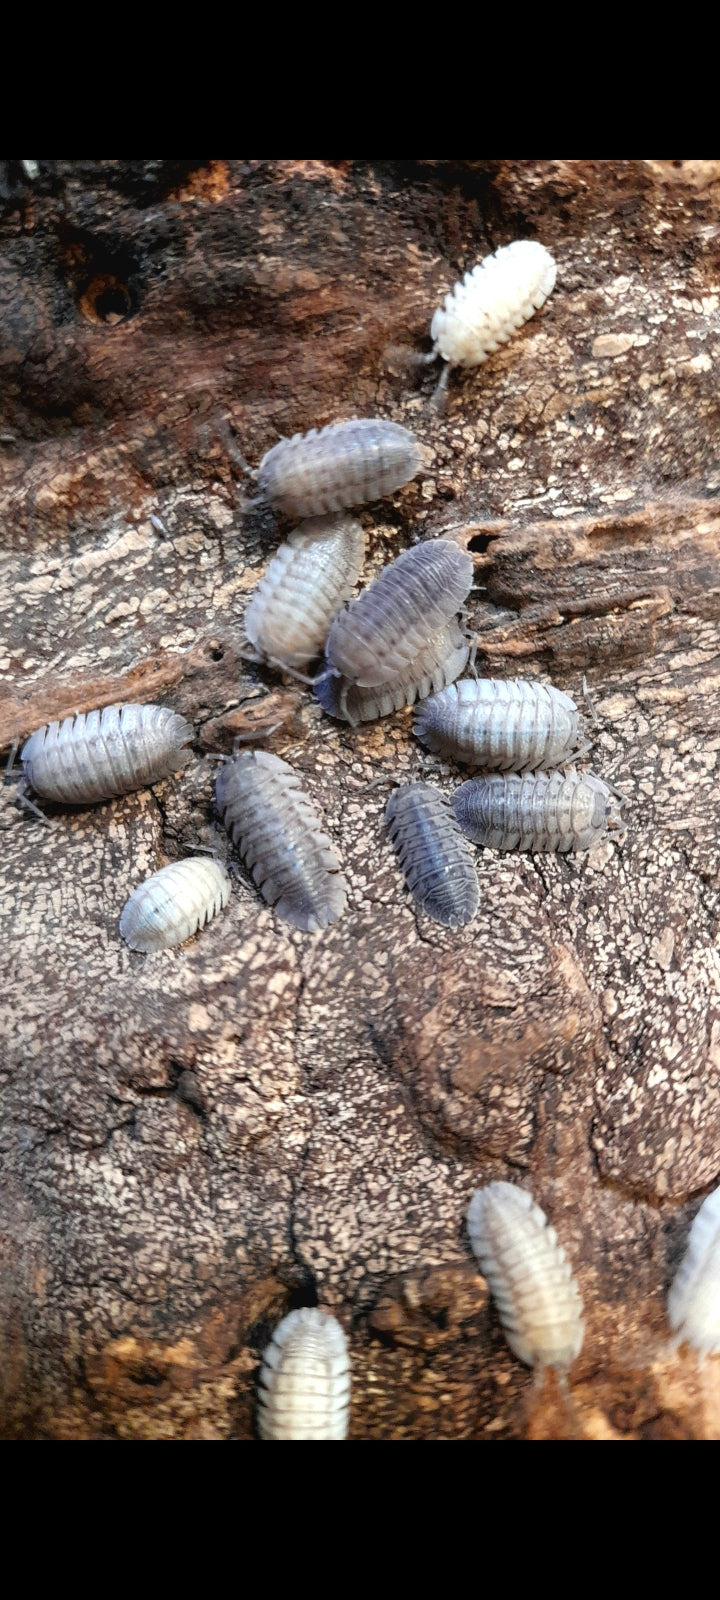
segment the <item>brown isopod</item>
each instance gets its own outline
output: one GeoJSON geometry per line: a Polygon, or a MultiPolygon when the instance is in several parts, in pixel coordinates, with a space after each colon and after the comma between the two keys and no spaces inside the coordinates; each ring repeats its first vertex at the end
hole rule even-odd
{"type": "Polygon", "coordinates": [[[332,672],[320,675],[316,684],[316,695],[327,714],[354,725],[383,717],[394,711],[399,711],[454,681],[464,669],[469,656],[469,644],[457,622],[453,620],[440,631],[398,677],[378,686],[363,688],[332,672]]]}
{"type": "Polygon", "coordinates": [[[244,628],[247,638],[262,658],[276,665],[298,668],[311,662],[323,649],[332,621],[350,596],[360,574],[364,558],[365,540],[362,526],[346,513],[333,513],[327,516],[311,518],[292,532],[273,557],[251,598],[245,611],[244,628]]]}
{"type": "Polygon", "coordinates": [[[420,447],[413,434],[398,424],[380,419],[354,419],[281,440],[262,459],[257,476],[260,496],[291,517],[307,518],[374,500],[392,493],[412,479],[421,467],[420,447]]]}
{"type": "Polygon", "coordinates": [[[473,557],[449,540],[440,539],[423,542],[400,554],[334,621],[326,644],[327,664],[360,688],[387,684],[407,673],[415,660],[458,613],[473,584],[473,557]]]}
{"type": "Polygon", "coordinates": [[[341,863],[311,801],[302,791],[300,778],[285,761],[261,749],[242,752],[222,769],[216,781],[216,800],[225,825],[265,900],[273,907],[279,917],[304,931],[317,931],[335,923],[345,908],[346,884],[340,870],[341,863]]]}

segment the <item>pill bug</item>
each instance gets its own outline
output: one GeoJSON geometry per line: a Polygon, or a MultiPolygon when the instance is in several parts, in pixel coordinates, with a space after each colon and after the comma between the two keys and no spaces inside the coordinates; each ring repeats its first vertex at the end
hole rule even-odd
{"type": "Polygon", "coordinates": [[[225,825],[261,893],[280,918],[305,931],[317,931],[335,922],[343,912],[346,899],[346,882],[340,871],[341,863],[309,798],[302,791],[300,778],[286,762],[262,749],[243,752],[222,768],[216,782],[216,800],[225,825]]]}
{"type": "Polygon", "coordinates": [[[398,677],[374,687],[360,687],[341,675],[320,675],[314,691],[324,710],[330,715],[355,725],[382,717],[408,706],[454,681],[464,669],[469,655],[469,644],[457,622],[453,620],[440,631],[398,677]]]}
{"type": "Polygon", "coordinates": [[[398,787],[388,801],[385,814],[390,837],[409,888],[418,905],[434,920],[450,928],[462,927],[473,919],[478,907],[479,891],[477,875],[471,854],[445,797],[433,786],[420,783],[412,783],[398,787]]]}
{"type": "Polygon", "coordinates": [[[174,862],[159,870],[135,889],[124,907],[119,923],[120,933],[132,950],[147,953],[178,946],[204,926],[227,904],[231,893],[231,883],[225,868],[217,861],[200,856],[174,862]]]}
{"type": "Polygon", "coordinates": [[[364,558],[365,540],[362,526],[347,514],[333,513],[327,516],[312,518],[292,532],[273,557],[250,600],[244,616],[244,632],[256,651],[269,661],[294,667],[306,665],[322,651],[332,621],[349,597],[359,577],[364,558]]]}
{"type": "Polygon", "coordinates": [[[470,368],[481,364],[541,307],[552,291],[556,280],[556,263],[548,250],[536,241],[519,240],[499,249],[475,266],[445,297],[443,306],[437,309],[432,319],[430,333],[435,345],[434,354],[442,357],[449,365],[470,368]]]}
{"type": "Polygon", "coordinates": [[[425,701],[417,710],[414,721],[414,733],[430,750],[459,763],[505,771],[562,766],[586,749],[580,714],[571,698],[558,689],[537,682],[516,680],[464,679],[425,701]]]}
{"type": "Polygon", "coordinates": [[[570,770],[551,774],[497,775],[467,781],[454,792],[451,801],[456,819],[463,833],[475,844],[502,851],[578,852],[588,850],[606,834],[608,827],[621,828],[619,806],[605,783],[593,774],[578,774],[570,770]]]}
{"type": "Polygon", "coordinates": [[[162,706],[129,704],[122,706],[115,705],[50,723],[32,733],[20,753],[26,779],[40,797],[69,804],[95,803],[145,787],[182,768],[191,755],[186,746],[192,738],[192,729],[183,717],[162,706]]]}
{"type": "Polygon", "coordinates": [[[687,1342],[703,1356],[720,1354],[720,1187],[704,1200],[691,1226],[686,1251],[668,1295],[668,1313],[670,1325],[677,1336],[677,1343],[687,1342]]]}
{"type": "Polygon", "coordinates": [[[398,424],[380,419],[355,419],[282,439],[263,457],[256,477],[261,496],[289,516],[307,518],[371,501],[393,493],[413,478],[421,466],[420,448],[413,434],[398,424]]]}
{"type": "Polygon", "coordinates": [[[541,1367],[552,1366],[567,1370],[582,1348],[584,1329],[581,1297],[565,1253],[545,1215],[527,1192],[507,1182],[494,1182],[474,1192],[466,1217],[472,1248],[495,1299],[508,1343],[514,1354],[527,1365],[541,1367]]]}
{"type": "Polygon", "coordinates": [[[450,540],[436,539],[412,547],[383,569],[376,579],[336,617],[327,639],[326,654],[328,663],[350,681],[364,687],[382,686],[407,673],[412,663],[460,609],[473,583],[473,558],[450,540]]]}
{"type": "Polygon", "coordinates": [[[338,1440],[347,1438],[351,1386],[349,1356],[344,1332],[335,1318],[320,1308],[302,1308],[289,1313],[277,1327],[264,1353],[259,1382],[258,1431],[263,1440],[292,1439],[338,1440]]]}

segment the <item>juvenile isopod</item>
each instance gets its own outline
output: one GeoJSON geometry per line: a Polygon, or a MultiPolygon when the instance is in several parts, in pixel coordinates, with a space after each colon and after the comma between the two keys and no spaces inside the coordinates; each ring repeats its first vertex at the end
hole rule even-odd
{"type": "Polygon", "coordinates": [[[50,723],[32,733],[20,753],[26,780],[40,797],[73,805],[97,802],[149,786],[184,766],[191,753],[186,747],[194,734],[183,717],[162,706],[129,704],[124,706],[115,705],[50,723]]]}
{"type": "Polygon", "coordinates": [[[495,775],[467,781],[453,793],[451,803],[461,831],[475,844],[502,851],[577,852],[588,850],[604,837],[609,827],[618,828],[622,826],[618,804],[604,782],[594,774],[570,771],[524,775],[495,775]]]}
{"type": "Polygon", "coordinates": [[[263,1440],[291,1439],[338,1440],[347,1438],[351,1388],[349,1355],[343,1330],[335,1318],[320,1308],[302,1308],[289,1313],[277,1327],[264,1353],[259,1382],[258,1429],[263,1440]]]}
{"type": "Polygon", "coordinates": [[[178,946],[210,921],[228,902],[231,892],[231,883],[225,868],[218,862],[204,856],[187,858],[167,865],[142,883],[133,893],[124,907],[119,923],[120,933],[131,949],[145,953],[178,946]]]}
{"type": "Polygon", "coordinates": [[[473,558],[450,540],[438,539],[421,543],[399,555],[334,621],[326,644],[327,663],[351,682],[367,688],[386,684],[406,674],[420,653],[427,650],[438,633],[443,630],[460,609],[473,583],[473,558]]]}
{"type": "Polygon", "coordinates": [[[338,857],[309,798],[302,792],[300,778],[286,762],[265,750],[247,750],[224,766],[216,781],[216,801],[226,827],[266,901],[273,907],[279,917],[304,931],[317,931],[335,922],[344,911],[347,888],[338,857]]]}
{"type": "Polygon", "coordinates": [[[545,1215],[527,1192],[507,1182],[494,1182],[474,1192],[466,1218],[472,1248],[495,1299],[508,1343],[514,1354],[527,1365],[540,1368],[551,1366],[567,1370],[583,1348],[584,1326],[581,1297],[565,1253],[545,1215]]]}
{"type": "Polygon", "coordinates": [[[504,771],[561,767],[589,746],[583,741],[580,713],[571,698],[558,689],[537,682],[517,680],[466,679],[456,683],[424,702],[415,714],[414,732],[429,749],[455,762],[504,771]]]}
{"type": "Polygon", "coordinates": [[[380,419],[354,419],[282,440],[263,456],[257,475],[258,491],[271,504],[291,517],[308,518],[375,500],[394,492],[412,479],[421,467],[420,447],[413,434],[398,424],[380,419]]]}
{"type": "Polygon", "coordinates": [[[692,1223],[685,1254],[668,1295],[668,1313],[670,1325],[677,1336],[677,1343],[687,1342],[703,1356],[720,1354],[720,1187],[705,1199],[692,1223]]]}
{"type": "Polygon", "coordinates": [[[469,656],[469,644],[457,622],[453,620],[442,629],[407,667],[401,675],[384,684],[362,688],[340,675],[321,673],[316,684],[316,695],[327,714],[355,725],[385,716],[394,711],[399,711],[454,681],[464,669],[469,656]]]}
{"type": "Polygon", "coordinates": [[[349,597],[359,577],[364,558],[365,542],[362,526],[347,514],[333,513],[327,516],[312,518],[292,532],[273,557],[251,598],[245,612],[244,629],[250,644],[268,661],[297,668],[306,665],[322,651],[332,622],[349,597]]]}
{"type": "Polygon", "coordinates": [[[458,827],[445,797],[433,786],[420,783],[410,783],[397,788],[387,801],[386,816],[389,833],[410,891],[418,904],[432,919],[450,928],[459,928],[471,921],[478,909],[479,891],[477,875],[470,851],[458,827]]]}
{"type": "Polygon", "coordinates": [[[556,282],[556,264],[550,252],[538,242],[518,239],[483,260],[446,295],[443,306],[437,309],[432,319],[430,333],[434,343],[434,356],[440,356],[448,364],[443,373],[443,388],[450,366],[470,368],[481,364],[545,303],[556,282]]]}

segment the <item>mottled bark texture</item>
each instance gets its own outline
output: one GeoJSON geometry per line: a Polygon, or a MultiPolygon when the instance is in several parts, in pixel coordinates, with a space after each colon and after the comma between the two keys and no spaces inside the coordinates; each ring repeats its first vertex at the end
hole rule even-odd
{"type": "Polygon", "coordinates": [[[73,813],[48,805],[49,828],[2,794],[3,984],[0,1340],[4,1436],[252,1438],[258,1359],[271,1327],[291,1306],[319,1298],[346,1326],[353,1360],[353,1438],[696,1437],[720,1434],[720,1365],[668,1350],[664,1297],[701,1195],[720,1178],[720,457],[720,163],[185,163],[5,164],[0,189],[0,328],[2,520],[2,743],[59,714],[125,699],[160,699],[192,720],[198,743],[186,772],[151,791],[73,813]],[[487,674],[544,676],[579,699],[584,673],[597,709],[594,767],[628,794],[628,837],[575,860],[480,854],[481,910],[471,926],[453,934],[415,914],[380,826],[387,792],[375,779],[423,776],[449,792],[462,777],[412,741],[409,711],[354,730],[326,719],[308,691],[240,657],[243,603],[287,526],[263,508],[243,510],[238,450],[254,465],[281,434],[375,413],[413,428],[425,448],[426,474],[388,501],[362,510],[372,573],[419,537],[441,532],[467,543],[477,558],[479,665],[487,674]],[[131,889],[166,862],[206,844],[229,856],[211,801],[216,757],[236,732],[273,727],[269,748],[295,764],[342,854],[351,890],[347,915],[324,935],[308,938],[276,922],[242,872],[228,911],[184,949],[145,959],[118,938],[118,916],[131,889]],[[490,1178],[521,1179],[556,1226],[582,1287],[588,1330],[567,1399],[533,1380],[510,1355],[472,1260],[462,1217],[473,1188],[490,1178]],[[544,309],[478,371],[452,375],[443,417],[429,406],[436,373],[406,364],[398,350],[428,351],[430,316],[445,292],[487,252],[517,237],[539,238],[558,259],[558,286],[544,309]]]}

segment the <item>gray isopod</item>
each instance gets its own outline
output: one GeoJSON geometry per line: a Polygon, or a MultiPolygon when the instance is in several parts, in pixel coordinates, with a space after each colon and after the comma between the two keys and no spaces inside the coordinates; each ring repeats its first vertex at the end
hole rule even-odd
{"type": "Polygon", "coordinates": [[[231,882],[225,869],[219,862],[204,856],[187,858],[167,865],[142,883],[133,893],[124,907],[119,923],[120,933],[132,950],[147,953],[178,946],[207,924],[228,902],[231,892],[231,882]]]}
{"type": "Polygon", "coordinates": [[[577,852],[588,850],[606,834],[608,828],[622,827],[618,804],[604,782],[594,774],[578,774],[571,769],[565,772],[518,775],[494,775],[467,781],[454,792],[451,802],[458,823],[464,834],[475,844],[502,851],[577,852]]]}
{"type": "Polygon", "coordinates": [[[517,680],[467,679],[452,685],[422,704],[415,715],[414,732],[429,749],[460,763],[506,771],[562,766],[584,750],[580,714],[571,698],[556,688],[536,682],[517,680]]]}
{"type": "Polygon", "coordinates": [[[347,514],[333,513],[327,516],[312,518],[292,532],[273,557],[251,598],[245,612],[244,629],[248,639],[261,656],[272,663],[298,668],[313,660],[323,649],[332,621],[348,599],[359,577],[364,558],[365,540],[362,526],[347,514]]]}
{"type": "Polygon", "coordinates": [[[554,1366],[566,1371],[581,1351],[584,1335],[581,1296],[565,1253],[545,1215],[527,1192],[507,1182],[494,1182],[474,1192],[466,1220],[472,1248],[496,1301],[508,1344],[515,1355],[527,1365],[539,1367],[554,1366]]]}
{"type": "Polygon", "coordinates": [[[151,785],[183,767],[191,754],[186,747],[192,738],[192,729],[183,717],[162,706],[129,704],[124,706],[115,705],[50,723],[32,733],[20,753],[27,781],[40,797],[69,804],[95,803],[151,785]]]}
{"type": "Polygon", "coordinates": [[[392,493],[412,479],[421,467],[420,447],[413,434],[398,424],[380,419],[355,419],[281,440],[261,460],[257,478],[260,495],[291,517],[307,518],[374,500],[392,493]]]}
{"type": "Polygon", "coordinates": [[[385,685],[407,673],[416,659],[460,609],[473,583],[473,558],[450,540],[438,539],[421,543],[406,551],[387,567],[334,621],[326,645],[327,662],[343,676],[363,688],[385,685]]]}
{"type": "Polygon", "coordinates": [[[418,904],[433,920],[451,928],[459,928],[472,920],[478,908],[479,884],[471,853],[458,827],[445,797],[433,786],[420,783],[411,783],[398,787],[387,802],[386,815],[389,833],[410,891],[418,904]]]}
{"type": "Polygon", "coordinates": [[[300,778],[285,761],[263,750],[244,751],[222,769],[216,781],[216,800],[225,825],[262,894],[280,918],[305,931],[318,931],[337,921],[345,908],[346,884],[340,870],[341,863],[309,798],[302,792],[300,778]]]}
{"type": "Polygon", "coordinates": [[[316,695],[327,714],[355,725],[382,717],[406,707],[453,682],[465,668],[469,653],[469,643],[455,619],[439,632],[407,667],[401,675],[384,684],[362,688],[340,675],[321,675],[316,685],[316,695]]]}
{"type": "Polygon", "coordinates": [[[668,1316],[678,1344],[687,1341],[702,1357],[720,1354],[720,1188],[716,1188],[703,1202],[692,1223],[684,1256],[668,1295],[668,1316]]]}
{"type": "Polygon", "coordinates": [[[349,1356],[344,1332],[335,1318],[320,1308],[302,1308],[289,1313],[274,1331],[271,1341],[264,1353],[259,1383],[258,1430],[263,1440],[293,1439],[338,1440],[347,1438],[351,1386],[349,1356]]]}

